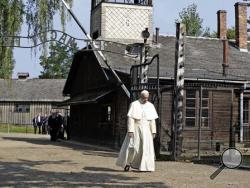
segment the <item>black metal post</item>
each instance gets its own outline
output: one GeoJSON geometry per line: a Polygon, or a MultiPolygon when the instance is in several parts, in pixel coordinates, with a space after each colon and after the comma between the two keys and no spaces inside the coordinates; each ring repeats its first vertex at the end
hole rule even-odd
{"type": "Polygon", "coordinates": [[[230,112],[231,116],[230,121],[229,136],[229,148],[235,148],[235,128],[233,126],[233,101],[234,91],[232,88],[231,93],[231,111],[230,109],[231,113],[230,112]]]}

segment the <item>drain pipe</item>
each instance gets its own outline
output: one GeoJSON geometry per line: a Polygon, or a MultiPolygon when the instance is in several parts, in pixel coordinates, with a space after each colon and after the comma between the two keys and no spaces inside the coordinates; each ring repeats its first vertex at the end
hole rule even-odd
{"type": "Polygon", "coordinates": [[[246,88],[246,83],[244,83],[244,87],[243,88],[240,92],[240,140],[241,144],[244,140],[243,141],[244,131],[243,116],[244,111],[243,107],[244,109],[244,91],[246,88]]]}
{"type": "Polygon", "coordinates": [[[242,90],[241,89],[240,96],[240,142],[243,142],[243,101],[244,95],[242,90]]]}

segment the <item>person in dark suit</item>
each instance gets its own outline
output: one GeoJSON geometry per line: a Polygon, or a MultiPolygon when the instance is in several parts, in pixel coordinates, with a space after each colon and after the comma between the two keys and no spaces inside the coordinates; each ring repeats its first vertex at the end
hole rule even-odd
{"type": "Polygon", "coordinates": [[[32,120],[33,125],[34,129],[34,134],[36,134],[37,130],[36,118],[35,116],[32,120]]]}
{"type": "Polygon", "coordinates": [[[58,134],[58,138],[62,139],[66,139],[64,137],[64,119],[61,113],[59,112],[57,112],[57,122],[58,134]]]}
{"type": "Polygon", "coordinates": [[[52,112],[48,119],[48,125],[50,129],[50,140],[52,141],[56,141],[57,139],[57,131],[58,133],[57,124],[57,117],[55,112],[52,112]]]}
{"type": "Polygon", "coordinates": [[[134,0],[134,4],[139,4],[139,0],[134,0]]]}
{"type": "Polygon", "coordinates": [[[39,112],[36,118],[36,123],[38,127],[38,134],[41,134],[42,118],[43,118],[39,112]]]}
{"type": "Polygon", "coordinates": [[[42,134],[47,134],[48,130],[48,119],[47,114],[45,114],[42,119],[42,134]]]}

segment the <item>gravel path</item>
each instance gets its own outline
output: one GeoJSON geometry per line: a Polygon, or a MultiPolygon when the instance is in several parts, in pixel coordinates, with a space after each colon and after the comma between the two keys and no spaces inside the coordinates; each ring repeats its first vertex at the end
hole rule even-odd
{"type": "Polygon", "coordinates": [[[172,162],[156,162],[156,172],[149,172],[145,173],[133,171],[125,172],[120,168],[115,166],[115,161],[117,156],[117,152],[109,149],[86,144],[82,144],[72,141],[50,142],[48,136],[27,134],[6,134],[0,133],[0,187],[79,187],[95,187],[106,188],[151,187],[160,187],[164,188],[169,187],[188,187],[192,188],[213,187],[213,188],[220,187],[243,187],[245,188],[250,187],[250,171],[244,170],[232,170],[226,169],[221,172],[215,180],[210,180],[209,176],[218,168],[216,166],[202,165],[190,163],[172,162]]]}

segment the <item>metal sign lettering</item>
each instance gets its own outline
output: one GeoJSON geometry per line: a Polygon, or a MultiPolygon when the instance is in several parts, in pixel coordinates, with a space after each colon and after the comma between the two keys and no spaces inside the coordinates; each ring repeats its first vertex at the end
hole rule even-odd
{"type": "MultiPolygon", "coordinates": [[[[48,30],[50,31],[46,31],[47,33],[47,37],[44,36],[45,32],[41,33],[38,34],[33,36],[0,36],[0,41],[2,41],[0,44],[1,47],[23,48],[34,48],[47,42],[55,41],[56,42],[64,45],[68,47],[69,48],[74,49],[74,45],[79,44],[79,41],[84,43],[82,43],[83,49],[82,47],[81,51],[100,51],[98,52],[104,51],[108,53],[118,54],[123,56],[125,55],[129,56],[126,51],[127,44],[112,41],[102,40],[96,39],[98,40],[86,39],[81,39],[73,37],[61,31],[55,30],[48,30]]],[[[139,56],[136,56],[132,58],[136,58],[139,56]]]]}
{"type": "Polygon", "coordinates": [[[87,50],[96,51],[105,51],[105,46],[107,46],[111,43],[114,43],[110,41],[99,40],[81,39],[73,37],[70,35],[61,31],[55,30],[47,30],[49,31],[38,33],[37,35],[31,36],[0,36],[0,39],[2,39],[2,47],[7,47],[28,48],[34,48],[45,43],[53,41],[57,42],[66,46],[73,49],[76,42],[83,42],[85,45],[84,51],[89,51],[87,50]],[[47,34],[47,38],[45,37],[45,33],[47,34]],[[91,46],[93,47],[94,45],[94,50],[91,46]]]}

